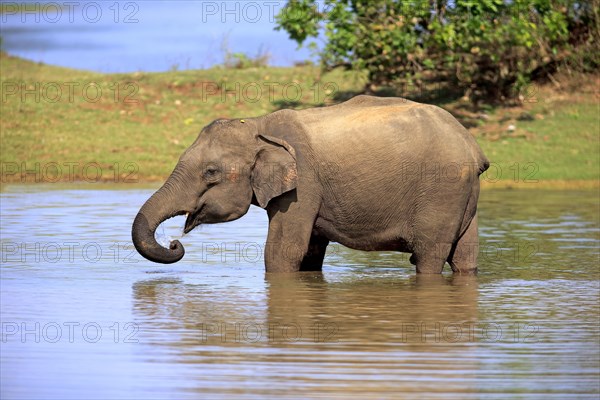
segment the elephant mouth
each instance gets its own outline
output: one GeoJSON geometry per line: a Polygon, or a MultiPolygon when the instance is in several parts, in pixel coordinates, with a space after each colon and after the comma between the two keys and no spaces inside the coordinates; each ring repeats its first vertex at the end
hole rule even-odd
{"type": "Polygon", "coordinates": [[[186,219],[183,232],[186,234],[192,231],[194,228],[202,223],[202,215],[201,215],[203,208],[203,206],[202,206],[193,212],[187,212],[185,213],[186,217],[186,219]]]}

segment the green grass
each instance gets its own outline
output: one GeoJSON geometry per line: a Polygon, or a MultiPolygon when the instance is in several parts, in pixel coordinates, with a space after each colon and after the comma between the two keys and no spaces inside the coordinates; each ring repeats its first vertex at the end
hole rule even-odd
{"type": "MultiPolygon", "coordinates": [[[[349,72],[335,71],[322,75],[316,67],[227,69],[215,68],[203,70],[156,73],[103,74],[44,65],[27,61],[1,53],[0,60],[2,92],[0,129],[2,173],[2,182],[20,182],[23,178],[21,171],[39,169],[39,174],[25,174],[27,182],[81,179],[95,179],[97,171],[101,170],[103,180],[120,182],[162,180],[169,174],[183,150],[193,142],[201,128],[216,118],[252,117],[265,114],[281,108],[301,108],[334,103],[361,91],[365,84],[363,75],[349,72]],[[86,87],[91,98],[98,93],[92,84],[102,89],[97,102],[85,97],[81,89],[86,87]],[[222,94],[223,90],[242,93],[237,100],[235,94],[222,94]],[[61,87],[62,95],[57,99],[56,87],[61,87]],[[73,87],[72,97],[69,92],[69,84],[73,87]]],[[[592,92],[575,100],[559,101],[543,98],[526,110],[543,118],[527,122],[516,121],[517,130],[510,135],[502,130],[511,121],[497,122],[507,118],[503,109],[492,110],[490,121],[474,128],[473,132],[491,161],[501,168],[502,182],[521,181],[528,177],[540,181],[578,181],[597,182],[600,159],[598,103],[592,92]],[[497,130],[485,131],[496,123],[497,130]]],[[[462,119],[459,102],[443,105],[462,119]]],[[[495,175],[490,175],[487,180],[495,180],[495,175]]]]}
{"type": "MultiPolygon", "coordinates": [[[[482,139],[479,143],[488,157],[495,165],[488,173],[489,180],[494,180],[494,174],[500,171],[503,179],[517,181],[525,184],[551,180],[586,180],[595,181],[599,180],[600,156],[600,148],[599,144],[600,130],[599,122],[600,116],[598,104],[590,100],[575,103],[567,102],[558,102],[558,107],[541,120],[527,121],[519,121],[515,123],[519,134],[493,141],[482,139]]],[[[532,109],[543,112],[544,104],[532,109]]]]}
{"type": "Polygon", "coordinates": [[[528,140],[509,138],[499,143],[482,141],[481,145],[486,152],[488,157],[506,168],[510,165],[521,164],[522,175],[525,166],[529,166],[529,173],[536,169],[535,177],[540,180],[557,179],[598,179],[598,171],[600,150],[598,146],[599,128],[599,120],[598,105],[590,103],[582,103],[574,105],[564,104],[556,111],[552,117],[539,121],[519,122],[520,129],[532,134],[533,138],[528,140]]]}

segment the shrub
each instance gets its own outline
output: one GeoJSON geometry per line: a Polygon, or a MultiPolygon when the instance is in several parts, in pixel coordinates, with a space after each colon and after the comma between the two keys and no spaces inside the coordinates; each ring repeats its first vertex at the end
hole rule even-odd
{"type": "Polygon", "coordinates": [[[474,102],[484,100],[488,102],[507,101],[533,78],[542,77],[552,73],[560,64],[568,61],[571,67],[582,70],[595,70],[598,66],[600,35],[598,12],[600,0],[577,2],[570,0],[505,0],[457,1],[437,0],[406,2],[387,0],[326,0],[318,3],[313,0],[290,0],[277,16],[278,29],[284,29],[300,46],[310,38],[325,37],[326,43],[320,52],[321,63],[326,70],[341,66],[368,72],[368,91],[377,85],[392,86],[406,83],[421,86],[425,79],[441,79],[461,90],[474,102]]]}

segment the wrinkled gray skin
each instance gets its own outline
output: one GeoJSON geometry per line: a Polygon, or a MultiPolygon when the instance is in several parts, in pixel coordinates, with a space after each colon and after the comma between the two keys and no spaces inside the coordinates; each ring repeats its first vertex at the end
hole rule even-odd
{"type": "Polygon", "coordinates": [[[218,120],[203,129],[194,143],[182,154],[176,167],[162,187],[143,205],[135,219],[132,231],[133,243],[141,255],[154,262],[173,263],[183,258],[184,249],[179,241],[172,242],[169,249],[161,247],[153,235],[160,223],[171,217],[188,213],[184,231],[189,232],[198,225],[231,221],[243,216],[252,204],[266,209],[269,217],[268,239],[265,248],[266,272],[292,272],[302,270],[321,270],[327,244],[332,240],[358,250],[394,250],[412,253],[411,261],[419,273],[440,273],[446,261],[455,273],[474,273],[477,269],[478,236],[477,231],[477,204],[479,192],[479,176],[490,164],[471,135],[447,112],[439,108],[402,99],[358,96],[346,102],[333,106],[299,111],[283,110],[258,118],[218,120]]]}

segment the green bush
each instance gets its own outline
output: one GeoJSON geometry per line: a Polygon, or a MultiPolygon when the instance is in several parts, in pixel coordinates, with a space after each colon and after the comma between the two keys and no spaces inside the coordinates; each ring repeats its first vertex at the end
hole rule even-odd
{"type": "Polygon", "coordinates": [[[322,3],[311,0],[289,0],[286,6],[277,16],[278,28],[287,31],[290,37],[302,45],[310,38],[316,39],[324,35],[326,43],[319,53],[323,68],[328,69],[339,67],[368,71],[368,90],[378,86],[395,86],[407,83],[418,87],[428,80],[441,80],[461,90],[473,101],[508,101],[517,97],[519,92],[531,79],[549,76],[563,63],[568,62],[569,67],[581,70],[595,70],[598,66],[600,35],[598,12],[600,0],[577,2],[569,0],[506,0],[457,1],[436,0],[407,2],[387,0],[326,0],[322,3]]]}

